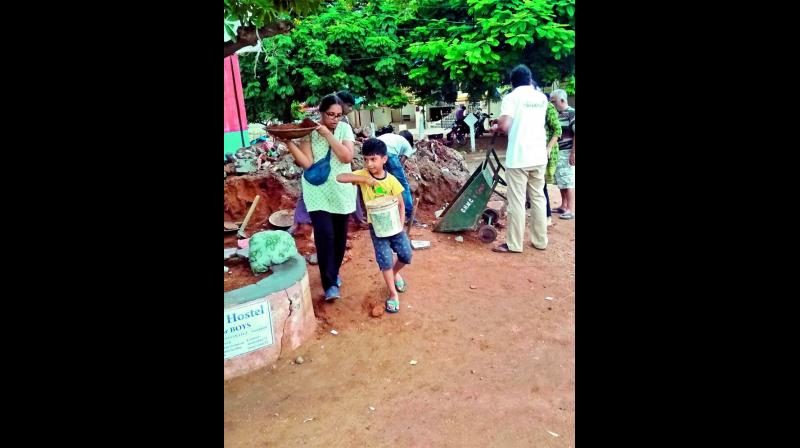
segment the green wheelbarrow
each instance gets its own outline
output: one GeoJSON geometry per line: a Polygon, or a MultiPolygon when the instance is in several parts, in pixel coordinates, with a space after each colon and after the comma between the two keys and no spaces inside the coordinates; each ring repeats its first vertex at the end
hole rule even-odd
{"type": "MultiPolygon", "coordinates": [[[[494,148],[490,148],[487,152],[485,160],[476,169],[454,199],[443,212],[434,231],[446,233],[477,229],[479,238],[483,243],[489,243],[495,240],[497,236],[497,230],[494,226],[499,217],[496,211],[485,208],[498,183],[507,186],[506,182],[500,177],[500,171],[505,169],[500,162],[494,148]],[[482,218],[483,225],[478,229],[478,224],[482,218]]],[[[497,194],[507,200],[503,194],[497,194]]]]}

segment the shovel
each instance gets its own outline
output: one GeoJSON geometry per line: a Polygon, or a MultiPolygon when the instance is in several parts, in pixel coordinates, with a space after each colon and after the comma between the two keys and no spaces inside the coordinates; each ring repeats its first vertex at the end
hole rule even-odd
{"type": "Polygon", "coordinates": [[[408,223],[408,227],[407,232],[410,238],[410,233],[412,228],[415,215],[419,202],[419,197],[417,197],[413,206],[412,210],[412,214],[410,219],[408,223]]]}
{"type": "Polygon", "coordinates": [[[260,199],[260,195],[256,195],[254,200],[251,206],[248,211],[244,220],[237,233],[237,237],[240,239],[246,238],[245,234],[245,230],[253,214],[260,199]]]}

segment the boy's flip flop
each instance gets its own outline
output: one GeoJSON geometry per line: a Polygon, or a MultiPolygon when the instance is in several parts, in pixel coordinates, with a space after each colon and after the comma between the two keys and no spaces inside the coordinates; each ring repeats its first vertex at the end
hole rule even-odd
{"type": "Polygon", "coordinates": [[[386,302],[386,306],[385,308],[386,312],[391,313],[395,313],[399,312],[400,308],[400,302],[401,301],[397,300],[386,299],[385,304],[386,302]]]}
{"type": "Polygon", "coordinates": [[[401,281],[395,281],[395,286],[397,291],[401,293],[404,293],[407,289],[407,284],[404,279],[399,280],[401,281]]]}

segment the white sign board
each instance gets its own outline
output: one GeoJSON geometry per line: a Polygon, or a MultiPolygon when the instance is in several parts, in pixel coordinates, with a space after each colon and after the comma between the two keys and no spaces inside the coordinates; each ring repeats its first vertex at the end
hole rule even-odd
{"type": "Polygon", "coordinates": [[[274,342],[270,307],[268,301],[251,302],[224,310],[224,360],[260,349],[264,347],[271,346],[274,342]]]}
{"type": "Polygon", "coordinates": [[[479,120],[470,112],[465,119],[464,117],[464,122],[468,125],[470,130],[471,148],[471,152],[475,152],[475,135],[474,124],[479,120]]]}

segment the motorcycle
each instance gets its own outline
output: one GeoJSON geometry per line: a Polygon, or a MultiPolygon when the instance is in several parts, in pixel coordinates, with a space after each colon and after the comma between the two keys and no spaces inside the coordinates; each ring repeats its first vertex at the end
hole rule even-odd
{"type": "Polygon", "coordinates": [[[490,131],[489,119],[490,121],[492,114],[488,114],[479,110],[479,111],[475,113],[475,117],[479,119],[475,124],[475,134],[476,138],[481,137],[484,133],[490,131]]]}
{"type": "Polygon", "coordinates": [[[467,136],[469,133],[469,127],[462,121],[458,121],[453,123],[451,131],[448,135],[447,140],[448,146],[452,146],[454,142],[461,146],[465,145],[467,136]]]}
{"type": "MultiPolygon", "coordinates": [[[[466,142],[469,135],[469,126],[463,121],[454,123],[451,131],[448,136],[447,142],[449,146],[452,146],[454,140],[458,145],[463,146],[466,142]]],[[[474,123],[475,137],[479,138],[486,132],[490,132],[490,127],[489,122],[491,119],[492,114],[488,114],[479,109],[471,114],[478,120],[474,123]]]]}

